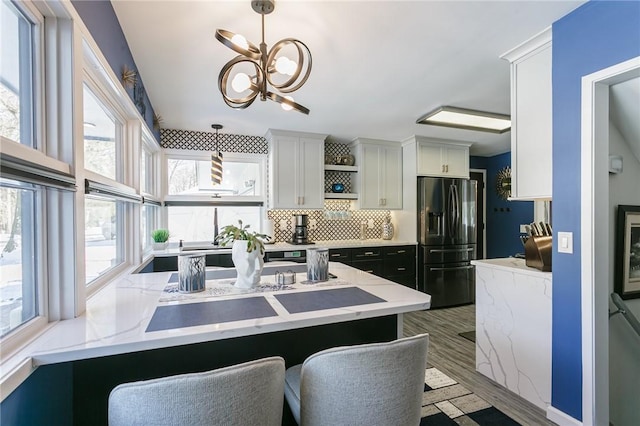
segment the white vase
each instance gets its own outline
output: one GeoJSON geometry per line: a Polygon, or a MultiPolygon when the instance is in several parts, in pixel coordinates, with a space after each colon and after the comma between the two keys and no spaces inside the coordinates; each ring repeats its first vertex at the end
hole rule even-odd
{"type": "Polygon", "coordinates": [[[237,278],[234,286],[238,288],[248,289],[253,287],[260,282],[261,273],[264,265],[263,254],[257,249],[247,253],[247,240],[237,240],[233,242],[232,251],[232,259],[237,272],[237,278]]]}

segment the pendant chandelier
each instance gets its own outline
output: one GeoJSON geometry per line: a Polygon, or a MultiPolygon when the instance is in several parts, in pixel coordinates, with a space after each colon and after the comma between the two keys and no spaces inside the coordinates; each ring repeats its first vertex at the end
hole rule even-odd
{"type": "Polygon", "coordinates": [[[226,104],[234,109],[243,109],[251,105],[259,94],[262,101],[269,99],[278,103],[286,110],[294,109],[305,114],[309,114],[309,109],[295,102],[291,96],[284,95],[298,90],[307,80],[310,74],[312,62],[311,54],[307,46],[297,39],[288,38],[278,41],[268,52],[264,37],[264,16],[274,11],[274,0],[255,0],[251,2],[253,10],[262,16],[262,41],[259,48],[240,35],[221,29],[216,29],[216,39],[226,46],[239,54],[225,65],[220,72],[218,80],[219,89],[226,104]],[[269,85],[281,94],[270,91],[269,85]],[[297,61],[289,58],[285,53],[290,56],[297,57],[297,61]],[[232,71],[234,75],[230,82],[232,71]]]}
{"type": "Polygon", "coordinates": [[[213,185],[221,184],[222,180],[222,169],[223,153],[219,150],[218,139],[218,131],[224,127],[219,124],[212,124],[212,128],[216,130],[215,143],[215,151],[211,155],[211,178],[213,185]]]}

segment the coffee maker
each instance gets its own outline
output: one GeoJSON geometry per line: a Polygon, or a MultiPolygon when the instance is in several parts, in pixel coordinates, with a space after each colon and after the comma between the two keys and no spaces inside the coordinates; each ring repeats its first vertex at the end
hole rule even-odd
{"type": "Polygon", "coordinates": [[[313,244],[308,239],[308,215],[304,214],[299,214],[294,216],[295,227],[292,238],[292,244],[313,244]]]}

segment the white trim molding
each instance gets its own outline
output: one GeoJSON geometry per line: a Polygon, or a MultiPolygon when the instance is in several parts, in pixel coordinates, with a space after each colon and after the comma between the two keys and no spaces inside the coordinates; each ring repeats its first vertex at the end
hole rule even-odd
{"type": "Polygon", "coordinates": [[[552,406],[548,406],[546,413],[547,419],[555,423],[560,426],[581,426],[584,424],[579,421],[565,413],[552,406]]]}
{"type": "Polygon", "coordinates": [[[609,227],[601,224],[608,223],[609,211],[608,171],[609,85],[640,75],[640,56],[585,76],[582,79],[581,127],[581,286],[582,374],[582,424],[587,425],[600,425],[609,423],[609,363],[608,310],[609,286],[603,284],[608,283],[609,264],[607,236],[609,227]]]}

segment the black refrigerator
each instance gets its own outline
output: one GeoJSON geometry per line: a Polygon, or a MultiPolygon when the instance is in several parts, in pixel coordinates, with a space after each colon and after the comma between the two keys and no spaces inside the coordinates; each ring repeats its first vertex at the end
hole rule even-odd
{"type": "Polygon", "coordinates": [[[461,179],[418,177],[418,240],[419,244],[418,263],[418,289],[432,296],[431,308],[439,308],[474,303],[475,299],[475,267],[469,262],[476,258],[476,206],[477,194],[476,181],[461,179]]]}

